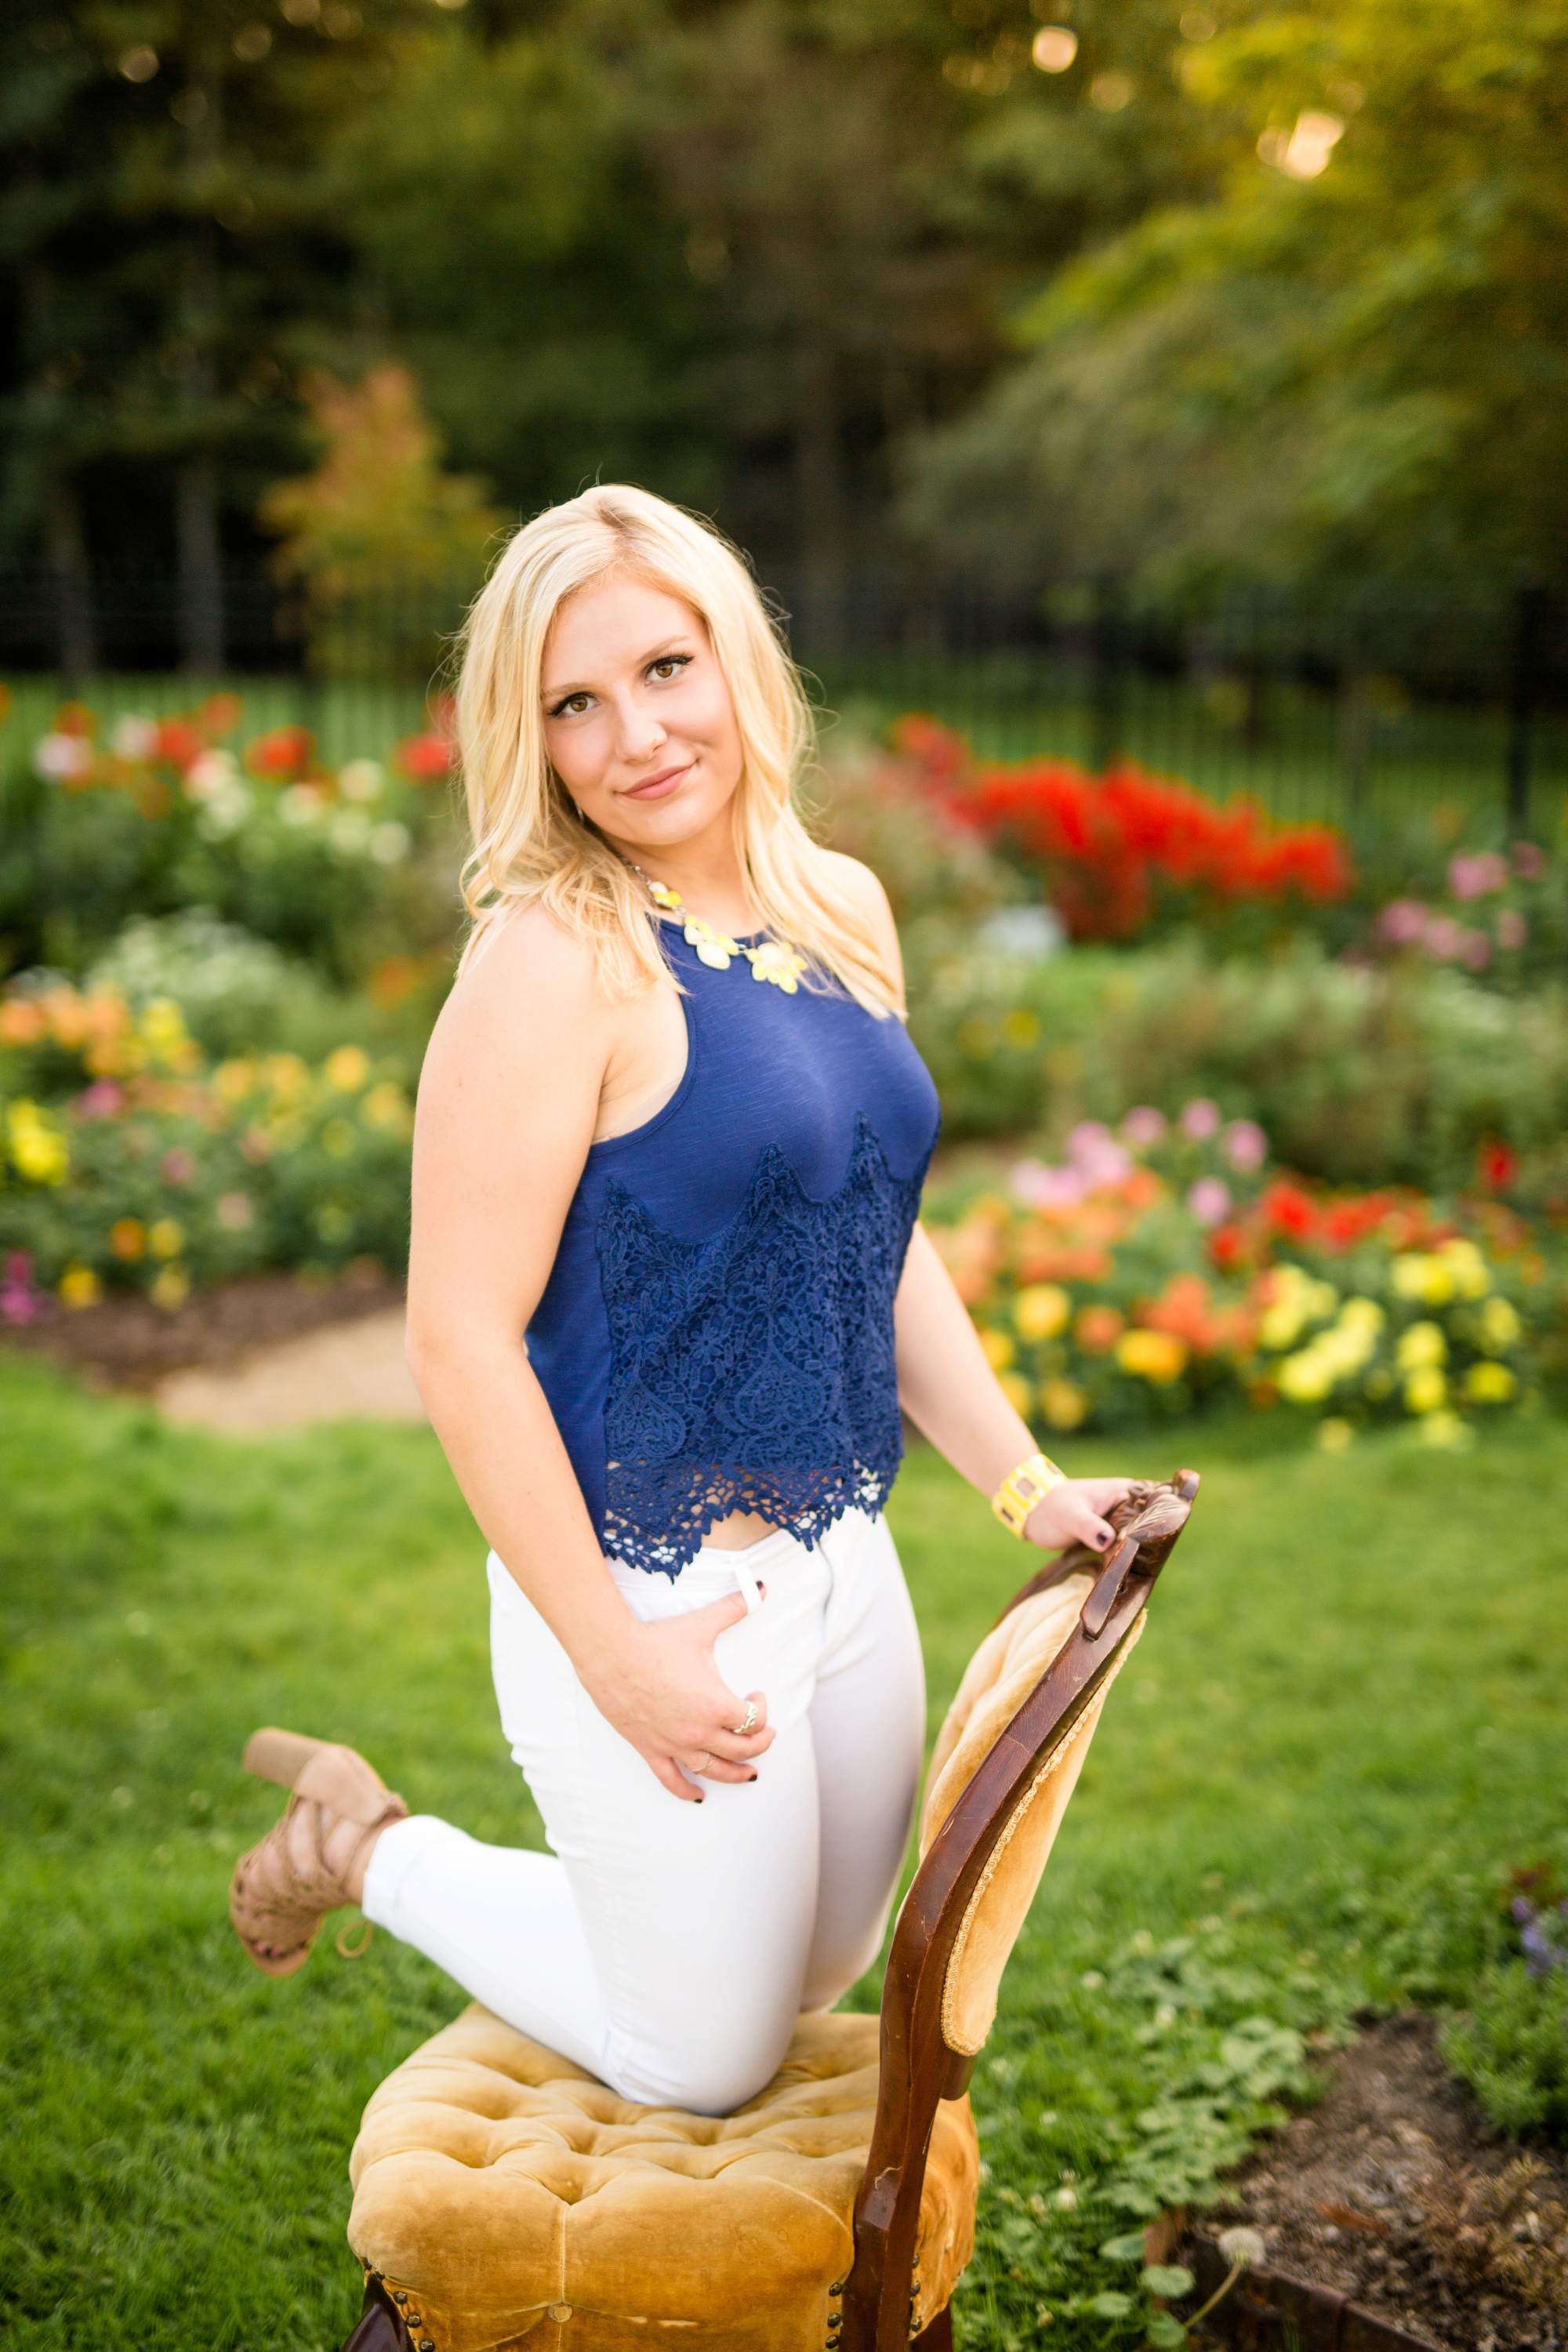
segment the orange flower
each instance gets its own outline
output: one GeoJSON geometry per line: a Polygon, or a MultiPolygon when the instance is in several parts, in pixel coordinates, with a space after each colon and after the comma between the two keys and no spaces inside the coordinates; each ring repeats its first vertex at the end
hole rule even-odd
{"type": "Polygon", "coordinates": [[[1075,1334],[1080,1346],[1090,1353],[1108,1353],[1115,1347],[1124,1329],[1124,1318],[1118,1310],[1105,1304],[1092,1304],[1081,1309],[1075,1325],[1075,1334]]]}

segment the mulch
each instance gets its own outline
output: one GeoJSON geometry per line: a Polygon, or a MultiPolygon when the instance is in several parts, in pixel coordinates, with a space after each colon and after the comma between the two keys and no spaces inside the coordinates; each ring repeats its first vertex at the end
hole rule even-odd
{"type": "MultiPolygon", "coordinates": [[[[1215,2231],[1237,2221],[1258,2229],[1267,2245],[1268,2273],[1326,2289],[1434,2352],[1563,2352],[1568,2344],[1568,2162],[1560,2151],[1506,2141],[1443,2066],[1434,2020],[1413,2012],[1377,2024],[1329,2063],[1322,2103],[1295,2118],[1230,2179],[1221,2214],[1207,2220],[1185,2255],[1201,2277],[1213,2274],[1215,2231]]],[[[1232,2342],[1281,2342],[1287,2334],[1247,2323],[1239,2289],[1233,2315],[1223,2305],[1207,2325],[1232,2342]]],[[[1331,2340],[1362,2342],[1346,2312],[1331,2340]]],[[[1316,2331],[1299,2322],[1289,2331],[1300,2341],[1316,2331]]],[[[1268,2301],[1266,2277],[1253,2301],[1259,2308],[1268,2301]]]]}
{"type": "Polygon", "coordinates": [[[178,1309],[163,1310],[142,1295],[112,1295],[95,1306],[75,1310],[58,1309],[42,1321],[22,1327],[0,1325],[0,1345],[43,1357],[76,1373],[90,1387],[146,1393],[171,1373],[196,1367],[224,1370],[260,1349],[292,1339],[325,1326],[357,1319],[402,1303],[404,1286],[372,1267],[354,1267],[332,1281],[306,1281],[289,1274],[258,1276],[194,1293],[178,1309]]]}

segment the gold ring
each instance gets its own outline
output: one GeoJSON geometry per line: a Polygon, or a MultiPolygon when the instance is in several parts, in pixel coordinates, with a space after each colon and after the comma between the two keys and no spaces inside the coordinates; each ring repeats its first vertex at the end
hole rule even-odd
{"type": "Polygon", "coordinates": [[[758,1710],[755,1703],[748,1701],[744,1717],[740,1724],[734,1727],[734,1736],[742,1738],[750,1736],[755,1729],[758,1719],[758,1710]]]}

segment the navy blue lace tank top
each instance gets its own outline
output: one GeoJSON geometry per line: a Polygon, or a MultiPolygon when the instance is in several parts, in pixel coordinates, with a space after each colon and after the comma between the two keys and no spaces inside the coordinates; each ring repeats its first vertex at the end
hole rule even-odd
{"type": "Polygon", "coordinates": [[[527,1343],[606,1553],[672,1578],[694,1557],[712,1522],[735,1510],[756,1511],[810,1547],[847,1508],[879,1509],[902,1455],[893,1352],[892,1307],[939,1120],[935,1089],[900,1021],[874,1018],[840,989],[784,991],[756,980],[742,959],[721,972],[700,963],[679,924],[661,924],[663,946],[687,992],[688,1066],[673,1098],[645,1126],[591,1146],[527,1343]]]}

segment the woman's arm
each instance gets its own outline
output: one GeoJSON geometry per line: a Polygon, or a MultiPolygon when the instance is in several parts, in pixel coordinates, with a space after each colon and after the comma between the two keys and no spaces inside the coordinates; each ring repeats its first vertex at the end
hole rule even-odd
{"type": "MultiPolygon", "coordinates": [[[[984,1355],[973,1323],[927,1234],[916,1225],[895,1303],[896,1365],[900,1402],[910,1418],[963,1475],[989,1497],[1006,1476],[1036,1450],[1032,1433],[1005,1395],[984,1355]]],[[[1124,1478],[1067,1482],[1038,1503],[1025,1528],[1027,1540],[1056,1550],[1076,1538],[1103,1549],[1114,1532],[1100,1515],[1121,1498],[1130,1483],[1124,1478]]],[[[841,878],[855,891],[878,932],[890,969],[901,980],[902,969],[896,926],[882,886],[869,870],[848,857],[834,858],[841,878]]]]}
{"type": "Polygon", "coordinates": [[[711,1654],[717,1633],[745,1612],[742,1596],[662,1623],[640,1625],[616,1590],[558,1428],[527,1356],[522,1336],[547,1281],[606,1088],[624,1072],[635,1016],[605,1001],[588,948],[568,939],[537,909],[514,918],[457,984],[436,1028],[421,1077],[415,1143],[408,1318],[409,1366],[479,1529],[559,1640],[600,1711],[639,1751],[673,1796],[700,1800],[688,1772],[744,1781],[773,1735],[763,1727],[743,1739],[731,1733],[746,1705],[723,1685],[711,1654]]]}
{"type": "MultiPolygon", "coordinates": [[[[989,1497],[1010,1473],[1037,1449],[1033,1435],[1001,1388],[982,1348],[978,1334],[927,1233],[916,1224],[895,1303],[896,1362],[900,1402],[911,1421],[968,1480],[989,1497]]],[[[1103,1549],[1113,1535],[1102,1514],[1127,1491],[1127,1479],[1069,1480],[1038,1502],[1026,1523],[1026,1538],[1050,1551],[1076,1538],[1103,1549]]]]}

